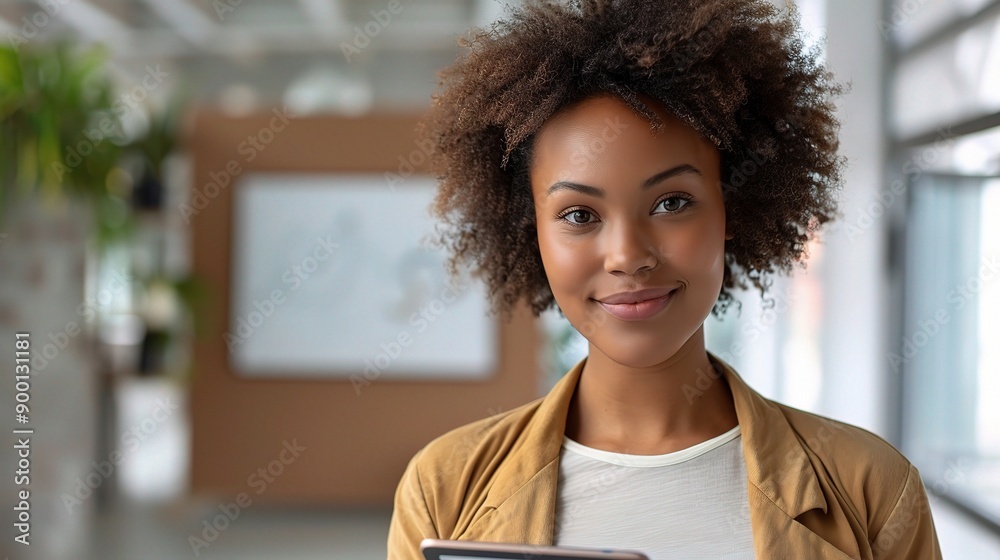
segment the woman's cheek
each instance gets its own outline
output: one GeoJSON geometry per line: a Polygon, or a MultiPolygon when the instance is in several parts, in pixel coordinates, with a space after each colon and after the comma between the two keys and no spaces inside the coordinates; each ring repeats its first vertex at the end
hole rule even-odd
{"type": "Polygon", "coordinates": [[[546,275],[553,290],[560,291],[564,286],[575,284],[572,278],[574,271],[579,270],[578,258],[574,258],[574,249],[559,241],[553,232],[543,229],[539,229],[539,247],[546,275]]]}
{"type": "Polygon", "coordinates": [[[688,272],[687,276],[701,276],[707,273],[714,276],[721,274],[724,269],[724,234],[719,234],[715,228],[694,228],[681,237],[675,237],[672,244],[673,253],[676,257],[675,261],[688,272]]]}

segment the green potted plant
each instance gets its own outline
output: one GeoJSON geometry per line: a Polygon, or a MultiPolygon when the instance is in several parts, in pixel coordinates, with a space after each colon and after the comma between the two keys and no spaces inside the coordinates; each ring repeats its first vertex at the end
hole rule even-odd
{"type": "MultiPolygon", "coordinates": [[[[115,99],[114,83],[106,70],[109,52],[102,46],[82,47],[66,41],[49,44],[0,46],[0,228],[18,198],[38,197],[45,206],[53,206],[72,198],[81,198],[92,213],[93,235],[100,253],[110,245],[127,245],[133,241],[142,218],[162,213],[164,162],[177,146],[177,130],[184,101],[178,96],[162,111],[149,110],[149,129],[138,138],[126,140],[115,99]]],[[[168,278],[157,272],[139,276],[137,310],[148,328],[137,370],[142,373],[156,371],[167,347],[182,330],[178,313],[190,310],[195,334],[202,331],[198,303],[204,296],[201,284],[194,277],[168,278]],[[163,309],[176,305],[180,307],[164,315],[163,309]]]]}
{"type": "Polygon", "coordinates": [[[0,226],[15,197],[37,195],[48,207],[69,196],[84,197],[95,216],[97,241],[102,245],[127,233],[130,226],[128,209],[123,197],[109,188],[109,175],[118,163],[124,141],[120,123],[113,111],[113,83],[106,71],[107,50],[100,46],[80,49],[65,41],[53,44],[34,46],[0,46],[0,226]]]}

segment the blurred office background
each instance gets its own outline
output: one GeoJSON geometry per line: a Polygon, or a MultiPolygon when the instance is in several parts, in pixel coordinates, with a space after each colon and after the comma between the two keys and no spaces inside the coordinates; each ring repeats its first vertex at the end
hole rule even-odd
{"type": "MultiPolygon", "coordinates": [[[[450,286],[441,274],[440,255],[412,241],[430,226],[419,214],[434,186],[420,172],[426,153],[413,139],[412,128],[437,85],[435,72],[455,60],[459,35],[500,18],[507,3],[490,0],[297,0],[1,0],[0,5],[0,175],[4,182],[0,228],[0,415],[5,427],[1,556],[20,559],[383,558],[395,484],[412,453],[446,429],[507,410],[544,394],[586,351],[585,341],[553,313],[536,322],[522,312],[510,325],[485,318],[483,289],[474,282],[450,286]],[[31,428],[31,547],[13,544],[16,515],[14,429],[31,428]],[[16,421],[15,333],[30,332],[32,368],[26,423],[16,421]]],[[[992,0],[795,0],[809,41],[851,91],[838,101],[849,166],[840,219],[810,250],[809,267],[774,282],[772,307],[750,293],[724,320],[708,319],[709,346],[766,396],[867,428],[897,446],[921,469],[946,558],[1000,559],[1000,242],[1000,2],[992,0]]]]}

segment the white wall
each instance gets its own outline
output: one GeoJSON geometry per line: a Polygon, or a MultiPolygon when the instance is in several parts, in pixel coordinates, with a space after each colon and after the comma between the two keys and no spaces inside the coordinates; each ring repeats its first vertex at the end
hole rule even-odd
{"type": "Polygon", "coordinates": [[[890,425],[887,365],[882,337],[887,327],[886,319],[893,310],[884,308],[888,286],[884,263],[887,234],[885,219],[876,219],[874,226],[859,233],[842,225],[858,223],[860,214],[873,200],[883,181],[883,144],[881,136],[881,96],[882,54],[886,46],[876,24],[881,16],[881,3],[870,0],[838,0],[827,3],[826,20],[828,38],[826,56],[829,66],[841,83],[850,82],[852,90],[838,102],[838,113],[842,120],[841,153],[848,158],[842,206],[844,220],[825,236],[823,278],[824,308],[821,345],[823,380],[819,412],[860,426],[887,437],[890,425]]]}

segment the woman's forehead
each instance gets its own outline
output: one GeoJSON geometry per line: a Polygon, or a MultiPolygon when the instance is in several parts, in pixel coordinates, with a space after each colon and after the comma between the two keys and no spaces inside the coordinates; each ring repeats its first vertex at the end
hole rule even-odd
{"type": "MultiPolygon", "coordinates": [[[[650,105],[663,122],[660,129],[654,131],[652,123],[619,98],[611,96],[601,96],[586,99],[562,110],[545,122],[536,136],[533,147],[531,176],[548,176],[554,174],[601,175],[607,172],[619,173],[626,167],[650,168],[672,163],[688,163],[697,167],[718,167],[718,153],[715,146],[694,129],[669,113],[662,106],[650,105]]],[[[636,169],[643,172],[649,169],[636,169]]]]}

